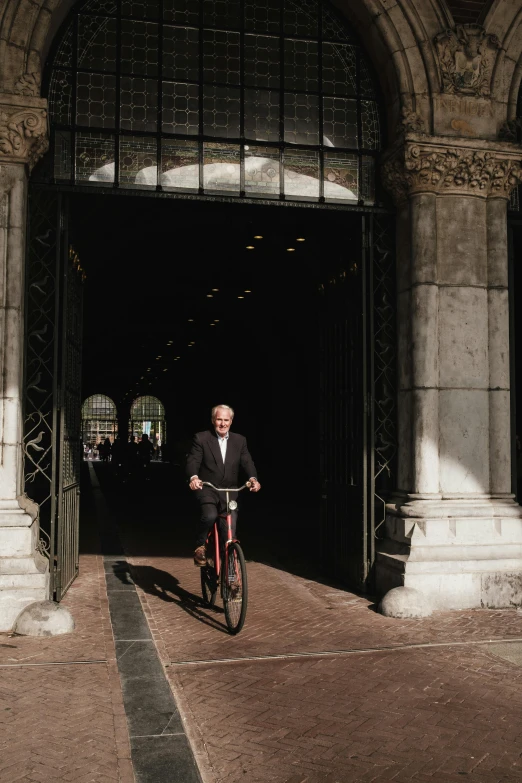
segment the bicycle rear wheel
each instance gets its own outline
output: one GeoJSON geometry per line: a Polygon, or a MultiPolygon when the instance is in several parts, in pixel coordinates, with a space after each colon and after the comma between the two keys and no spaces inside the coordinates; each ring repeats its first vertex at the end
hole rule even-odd
{"type": "Polygon", "coordinates": [[[241,547],[237,542],[233,542],[227,547],[226,558],[227,562],[223,564],[221,575],[221,587],[226,623],[231,634],[238,634],[243,626],[246,615],[248,594],[246,565],[244,556],[241,547]]]}

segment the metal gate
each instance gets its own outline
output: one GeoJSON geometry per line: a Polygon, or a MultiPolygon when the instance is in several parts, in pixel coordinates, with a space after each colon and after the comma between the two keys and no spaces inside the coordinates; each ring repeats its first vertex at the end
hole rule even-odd
{"type": "Polygon", "coordinates": [[[78,258],[69,245],[67,230],[67,195],[32,186],[29,197],[25,299],[24,460],[24,485],[26,494],[39,505],[40,539],[37,547],[50,561],[51,594],[57,601],[61,599],[78,573],[79,532],[79,501],[81,381],[82,293],[83,274],[78,258]]]}
{"type": "Polygon", "coordinates": [[[327,281],[321,289],[322,306],[320,356],[320,379],[321,543],[323,569],[331,576],[362,590],[371,590],[376,538],[384,521],[386,496],[393,486],[397,446],[396,435],[396,336],[394,216],[385,214],[373,214],[362,218],[360,237],[350,237],[350,263],[330,270],[327,281]]]}

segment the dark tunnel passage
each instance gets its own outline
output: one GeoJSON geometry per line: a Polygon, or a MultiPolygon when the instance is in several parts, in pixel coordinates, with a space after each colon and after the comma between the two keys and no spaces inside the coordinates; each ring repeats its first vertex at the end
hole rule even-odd
{"type": "MultiPolygon", "coordinates": [[[[332,540],[320,506],[325,497],[323,461],[325,428],[344,430],[350,441],[339,467],[355,496],[342,510],[346,524],[359,537],[363,527],[360,505],[363,454],[361,437],[363,344],[362,215],[353,212],[136,197],[73,194],[69,206],[69,240],[84,267],[82,400],[95,393],[108,395],[117,404],[120,434],[127,439],[127,422],[132,401],[142,395],[154,395],[164,404],[166,413],[165,463],[157,467],[149,494],[169,492],[173,503],[195,515],[184,480],[184,459],[194,432],[209,427],[211,406],[224,402],[235,409],[234,429],[247,437],[263,488],[257,499],[247,498],[243,505],[264,527],[269,519],[277,526],[279,558],[317,564],[320,550],[323,571],[350,581],[350,558],[338,557],[344,571],[336,570],[329,553],[332,540]],[[346,362],[333,361],[329,343],[348,357],[346,362]],[[340,423],[336,403],[340,396],[347,399],[340,423]]],[[[115,486],[107,475],[106,486],[127,496],[133,489],[127,485],[115,486]]]]}

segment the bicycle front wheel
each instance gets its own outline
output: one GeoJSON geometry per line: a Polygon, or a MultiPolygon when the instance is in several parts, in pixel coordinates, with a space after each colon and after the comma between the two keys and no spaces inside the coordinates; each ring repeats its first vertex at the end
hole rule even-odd
{"type": "Polygon", "coordinates": [[[226,623],[231,634],[237,634],[242,629],[246,615],[248,595],[246,565],[244,556],[241,547],[236,541],[227,546],[226,555],[226,562],[224,562],[221,575],[222,581],[221,587],[226,623]]]}

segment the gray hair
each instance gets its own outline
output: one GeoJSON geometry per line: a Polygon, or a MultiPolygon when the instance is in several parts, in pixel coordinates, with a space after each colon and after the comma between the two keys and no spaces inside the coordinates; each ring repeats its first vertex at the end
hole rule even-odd
{"type": "Polygon", "coordinates": [[[217,411],[220,409],[224,409],[229,411],[231,419],[235,418],[234,417],[234,410],[230,406],[223,404],[212,407],[211,418],[212,422],[214,422],[216,417],[217,411]]]}

